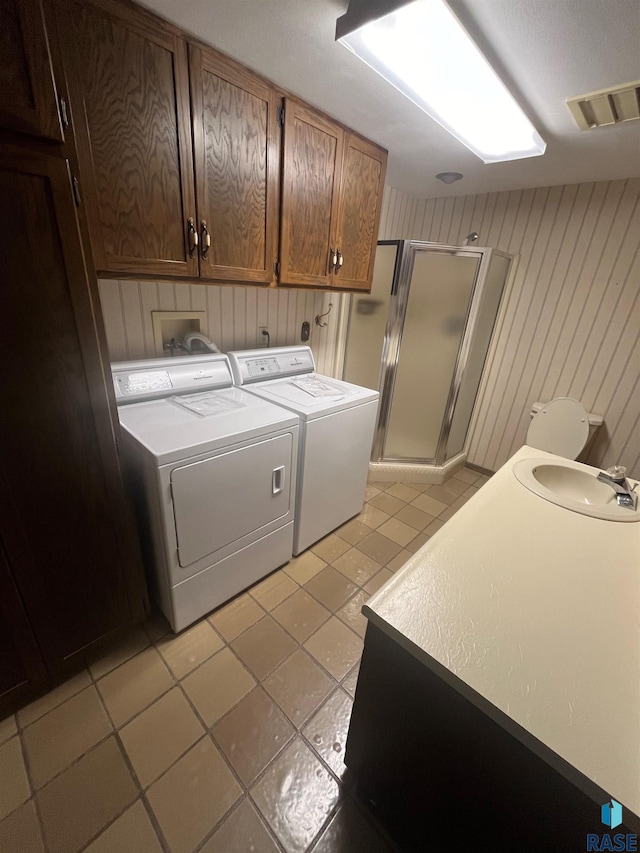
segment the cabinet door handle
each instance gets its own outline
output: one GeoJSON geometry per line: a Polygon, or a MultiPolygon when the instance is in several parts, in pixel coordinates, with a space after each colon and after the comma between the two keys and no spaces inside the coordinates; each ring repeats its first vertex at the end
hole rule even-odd
{"type": "Polygon", "coordinates": [[[336,253],[337,255],[337,260],[336,264],[335,273],[338,274],[342,266],[344,261],[344,257],[341,252],[339,248],[336,253]]]}
{"type": "Polygon", "coordinates": [[[188,239],[189,253],[190,257],[193,257],[198,245],[198,235],[195,226],[193,218],[190,217],[187,222],[188,232],[188,239]]]}
{"type": "Polygon", "coordinates": [[[59,110],[60,118],[63,128],[68,128],[69,124],[69,120],[68,115],[67,106],[65,98],[61,96],[59,99],[59,110]]]}
{"type": "Polygon", "coordinates": [[[81,206],[81,201],[79,181],[77,177],[73,176],[72,179],[72,189],[75,203],[78,208],[81,206]]]}
{"type": "Polygon", "coordinates": [[[334,249],[330,247],[329,251],[330,255],[329,260],[329,272],[332,272],[336,267],[338,260],[338,255],[334,249]]]}
{"type": "Polygon", "coordinates": [[[201,254],[203,259],[207,258],[208,253],[211,243],[211,239],[209,231],[206,224],[206,220],[201,220],[201,254]]]}
{"type": "Polygon", "coordinates": [[[281,466],[272,470],[272,494],[276,495],[282,492],[284,486],[285,478],[285,466],[281,466]]]}

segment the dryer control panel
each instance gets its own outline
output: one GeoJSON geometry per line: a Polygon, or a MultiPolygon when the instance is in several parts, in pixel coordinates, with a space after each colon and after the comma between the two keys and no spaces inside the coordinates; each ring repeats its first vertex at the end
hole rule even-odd
{"type": "Polygon", "coordinates": [[[218,354],[179,358],[172,361],[166,358],[114,363],[111,366],[117,405],[167,397],[171,395],[189,393],[231,387],[233,383],[229,361],[225,355],[218,354]]]}

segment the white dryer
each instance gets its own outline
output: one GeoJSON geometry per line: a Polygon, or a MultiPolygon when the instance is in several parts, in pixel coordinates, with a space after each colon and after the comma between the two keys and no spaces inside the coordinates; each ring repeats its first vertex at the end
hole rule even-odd
{"type": "Polygon", "coordinates": [[[363,505],[372,443],[376,421],[379,395],[376,391],[315,373],[315,363],[310,348],[303,346],[253,350],[229,353],[235,383],[263,399],[283,407],[300,416],[300,435],[293,554],[298,554],[361,511],[363,505]]]}
{"type": "Polygon", "coordinates": [[[287,561],[292,555],[298,433],[298,416],[233,386],[229,360],[223,354],[170,359],[157,359],[111,364],[128,476],[134,496],[148,572],[159,605],[176,633],[197,619],[287,561]]]}

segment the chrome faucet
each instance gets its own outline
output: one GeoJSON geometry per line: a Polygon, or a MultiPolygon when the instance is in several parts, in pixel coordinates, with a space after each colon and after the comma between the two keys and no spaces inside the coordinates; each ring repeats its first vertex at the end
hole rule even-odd
{"type": "Polygon", "coordinates": [[[638,483],[632,486],[626,477],[626,468],[622,466],[613,466],[605,472],[599,472],[597,476],[598,480],[610,486],[616,492],[616,501],[619,506],[631,509],[636,511],[638,504],[638,495],[634,493],[638,483]]]}

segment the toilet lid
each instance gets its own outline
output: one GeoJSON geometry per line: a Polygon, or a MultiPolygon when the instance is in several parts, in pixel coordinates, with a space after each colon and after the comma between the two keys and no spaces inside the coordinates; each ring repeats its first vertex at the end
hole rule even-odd
{"type": "Polygon", "coordinates": [[[527,444],[532,447],[552,453],[570,459],[575,459],[583,449],[586,444],[589,433],[589,421],[587,412],[577,400],[567,397],[562,397],[553,400],[543,407],[533,419],[529,427],[527,435],[527,444]]]}

